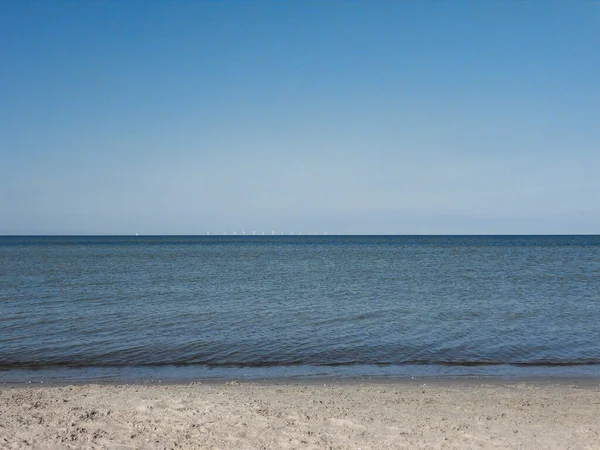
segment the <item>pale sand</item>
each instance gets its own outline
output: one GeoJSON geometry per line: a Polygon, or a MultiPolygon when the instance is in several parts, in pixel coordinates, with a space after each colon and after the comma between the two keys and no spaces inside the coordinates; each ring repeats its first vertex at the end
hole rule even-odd
{"type": "Polygon", "coordinates": [[[141,385],[93,385],[54,387],[0,388],[0,448],[167,449],[226,448],[254,449],[317,448],[321,449],[366,448],[547,448],[600,449],[600,388],[596,382],[580,386],[569,384],[535,384],[432,383],[394,383],[340,384],[245,384],[141,385]]]}

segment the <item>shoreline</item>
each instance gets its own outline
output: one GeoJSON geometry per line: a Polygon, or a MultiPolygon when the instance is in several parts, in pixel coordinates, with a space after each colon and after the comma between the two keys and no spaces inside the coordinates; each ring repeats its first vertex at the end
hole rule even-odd
{"type": "Polygon", "coordinates": [[[266,371],[261,374],[240,370],[226,372],[213,376],[206,376],[207,372],[203,372],[203,376],[194,376],[175,366],[166,371],[146,372],[138,372],[138,367],[113,368],[107,368],[104,372],[87,371],[82,375],[79,368],[66,368],[60,371],[54,369],[0,370],[0,388],[8,386],[54,386],[113,385],[156,385],[225,384],[232,381],[241,383],[270,384],[343,384],[407,384],[416,383],[447,384],[503,384],[507,383],[546,384],[563,384],[600,385],[600,366],[582,366],[592,371],[560,372],[548,373],[548,371],[535,369],[526,372],[514,373],[503,372],[452,374],[408,373],[385,375],[358,372],[351,375],[340,375],[336,373],[297,374],[266,371]]]}
{"type": "Polygon", "coordinates": [[[90,448],[148,449],[179,448],[330,448],[334,449],[369,448],[600,448],[600,380],[589,383],[578,380],[553,380],[537,381],[419,379],[398,381],[364,380],[326,382],[286,381],[201,381],[183,384],[119,384],[25,385],[0,387],[0,448],[90,448]]]}
{"type": "Polygon", "coordinates": [[[379,380],[384,381],[420,379],[477,380],[523,381],[538,380],[600,380],[600,364],[574,365],[562,365],[523,367],[512,364],[501,365],[459,366],[435,364],[429,365],[384,365],[371,364],[367,365],[325,366],[297,365],[293,366],[237,367],[209,367],[201,365],[180,365],[142,366],[133,365],[115,366],[90,366],[72,367],[68,366],[31,368],[8,368],[0,369],[0,384],[32,384],[109,383],[113,384],[159,382],[173,384],[183,384],[195,381],[225,381],[234,380],[247,382],[262,381],[288,381],[308,382],[324,380],[353,381],[379,380]]]}
{"type": "Polygon", "coordinates": [[[536,376],[519,378],[494,376],[485,377],[479,376],[466,376],[464,377],[392,377],[387,378],[371,377],[342,378],[330,377],[320,377],[242,378],[171,379],[109,380],[68,380],[48,381],[44,380],[34,381],[4,381],[0,376],[0,389],[6,389],[58,387],[83,386],[188,386],[199,385],[220,386],[235,385],[278,386],[320,386],[324,385],[341,386],[376,385],[386,386],[405,385],[409,386],[425,384],[435,386],[470,386],[493,385],[523,385],[542,386],[555,385],[559,386],[572,385],[588,387],[600,387],[600,376],[562,377],[550,377],[536,376]]]}

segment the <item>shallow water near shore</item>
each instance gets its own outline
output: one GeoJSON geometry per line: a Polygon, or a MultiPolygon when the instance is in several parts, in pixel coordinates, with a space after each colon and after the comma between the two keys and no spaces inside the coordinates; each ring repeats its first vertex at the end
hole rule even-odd
{"type": "Polygon", "coordinates": [[[202,236],[159,237],[0,237],[0,381],[113,381],[221,379],[339,378],[482,377],[600,377],[600,236],[202,236]]]}

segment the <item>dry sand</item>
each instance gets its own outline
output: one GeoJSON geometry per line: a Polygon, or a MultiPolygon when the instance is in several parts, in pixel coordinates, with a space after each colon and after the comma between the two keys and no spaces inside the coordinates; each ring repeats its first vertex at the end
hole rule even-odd
{"type": "Polygon", "coordinates": [[[192,449],[201,448],[272,449],[299,448],[339,449],[396,448],[547,448],[600,449],[600,388],[596,382],[583,385],[530,383],[502,384],[461,383],[457,382],[415,383],[407,382],[352,384],[258,384],[233,382],[226,384],[158,385],[86,385],[55,387],[0,387],[0,448],[87,449],[192,449]]]}

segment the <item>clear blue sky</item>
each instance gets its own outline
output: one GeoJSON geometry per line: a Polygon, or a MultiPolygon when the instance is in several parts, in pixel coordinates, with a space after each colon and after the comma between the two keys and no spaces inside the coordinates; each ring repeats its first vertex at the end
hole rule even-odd
{"type": "Polygon", "coordinates": [[[372,1],[61,1],[5,0],[0,3],[0,234],[199,234],[237,230],[405,234],[600,233],[600,2],[590,1],[372,1]]]}

